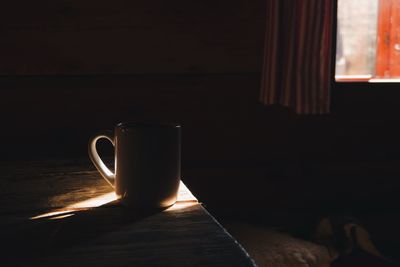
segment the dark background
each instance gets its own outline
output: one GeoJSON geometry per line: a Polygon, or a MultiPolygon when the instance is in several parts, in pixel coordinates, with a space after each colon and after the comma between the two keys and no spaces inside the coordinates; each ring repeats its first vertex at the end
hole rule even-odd
{"type": "Polygon", "coordinates": [[[262,66],[265,22],[265,0],[169,1],[136,1],[18,0],[3,2],[0,12],[0,95],[1,150],[0,158],[4,160],[77,157],[85,157],[88,138],[95,130],[112,128],[118,121],[156,120],[177,122],[183,124],[183,179],[200,199],[211,209],[223,214],[233,214],[240,209],[252,214],[260,212],[260,208],[280,209],[317,208],[381,209],[395,206],[399,187],[398,153],[400,146],[398,125],[400,107],[397,103],[400,96],[398,84],[334,84],[332,91],[332,113],[328,115],[296,115],[291,110],[275,106],[266,107],[258,102],[262,66]]]}

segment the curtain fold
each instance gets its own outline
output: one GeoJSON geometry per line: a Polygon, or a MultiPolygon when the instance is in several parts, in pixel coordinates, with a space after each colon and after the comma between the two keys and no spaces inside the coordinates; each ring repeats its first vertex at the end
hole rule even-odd
{"type": "Polygon", "coordinates": [[[265,105],[278,104],[293,108],[298,114],[324,114],[329,112],[330,106],[330,88],[333,76],[332,69],[334,30],[335,0],[267,0],[267,19],[261,89],[260,99],[265,105]]]}

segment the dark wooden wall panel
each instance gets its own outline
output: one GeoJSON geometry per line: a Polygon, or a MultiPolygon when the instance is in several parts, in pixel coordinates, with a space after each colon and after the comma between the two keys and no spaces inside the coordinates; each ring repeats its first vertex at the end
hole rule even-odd
{"type": "Polygon", "coordinates": [[[24,145],[32,147],[27,156],[39,157],[44,154],[73,155],[86,155],[86,143],[90,135],[97,130],[111,128],[118,122],[126,120],[151,120],[172,121],[184,124],[185,158],[189,160],[216,160],[226,157],[236,159],[243,149],[252,149],[246,142],[240,141],[243,131],[253,131],[246,126],[253,106],[258,104],[257,98],[259,82],[259,75],[150,75],[146,76],[116,76],[74,77],[38,77],[0,78],[1,95],[0,102],[0,122],[13,130],[0,132],[1,137],[9,142],[2,149],[9,152],[2,155],[6,157],[22,152],[24,145]]]}
{"type": "Polygon", "coordinates": [[[261,64],[260,52],[263,46],[264,12],[262,1],[248,2],[242,0],[228,1],[184,1],[180,0],[166,1],[112,1],[45,1],[14,1],[4,4],[0,11],[0,57],[2,61],[0,68],[0,74],[20,74],[24,75],[49,74],[69,74],[178,73],[197,72],[206,73],[247,72],[259,71],[261,64]]]}

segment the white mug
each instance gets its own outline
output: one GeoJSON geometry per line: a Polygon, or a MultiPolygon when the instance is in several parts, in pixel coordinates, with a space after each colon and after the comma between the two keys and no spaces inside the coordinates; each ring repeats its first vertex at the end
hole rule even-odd
{"type": "Polygon", "coordinates": [[[155,209],[164,209],[172,205],[176,202],[178,187],[179,187],[181,170],[181,129],[180,125],[174,124],[150,123],[121,123],[116,126],[113,134],[105,131],[101,132],[90,139],[88,149],[89,156],[96,168],[104,178],[115,190],[122,203],[134,208],[142,210],[155,209]],[[108,169],[98,154],[96,147],[96,142],[102,138],[108,139],[114,146],[115,152],[115,172],[108,169]]]}

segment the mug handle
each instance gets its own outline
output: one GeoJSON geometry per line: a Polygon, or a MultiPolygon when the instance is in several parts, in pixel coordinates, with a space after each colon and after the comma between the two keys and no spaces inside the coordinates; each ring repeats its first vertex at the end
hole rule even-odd
{"type": "Polygon", "coordinates": [[[97,151],[96,145],[98,140],[104,138],[110,141],[115,148],[115,146],[114,137],[110,131],[102,131],[97,134],[90,139],[88,145],[88,151],[89,157],[98,171],[99,171],[103,178],[108,182],[111,187],[115,188],[114,185],[115,175],[104,163],[100,157],[97,151]]]}

